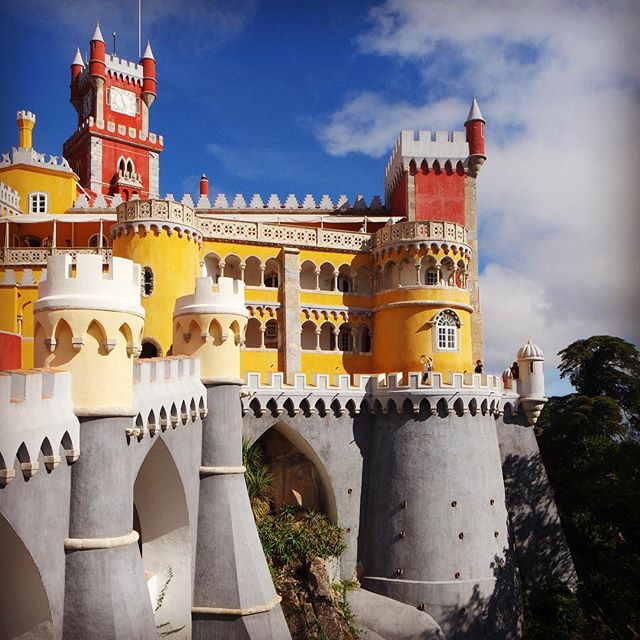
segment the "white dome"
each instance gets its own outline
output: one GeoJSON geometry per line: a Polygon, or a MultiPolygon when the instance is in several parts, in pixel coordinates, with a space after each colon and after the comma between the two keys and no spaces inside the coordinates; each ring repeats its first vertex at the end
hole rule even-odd
{"type": "Polygon", "coordinates": [[[544,355],[540,347],[532,343],[532,341],[528,340],[527,344],[520,348],[517,354],[517,360],[524,359],[544,359],[544,355]]]}
{"type": "Polygon", "coordinates": [[[513,379],[513,376],[510,368],[506,368],[502,373],[502,377],[506,379],[513,379]]]}

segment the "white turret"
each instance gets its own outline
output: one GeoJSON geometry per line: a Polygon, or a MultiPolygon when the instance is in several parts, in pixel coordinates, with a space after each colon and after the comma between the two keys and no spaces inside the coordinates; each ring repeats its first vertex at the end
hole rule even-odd
{"type": "Polygon", "coordinates": [[[544,354],[540,348],[530,340],[517,352],[517,359],[519,367],[519,383],[518,388],[520,396],[520,402],[531,427],[535,424],[542,409],[547,400],[545,396],[544,375],[544,354]]]}
{"type": "Polygon", "coordinates": [[[47,268],[38,285],[38,299],[34,305],[34,359],[37,367],[55,367],[72,372],[72,395],[76,415],[128,415],[132,409],[133,359],[140,349],[139,345],[144,319],[144,310],[140,303],[140,266],[126,259],[114,257],[109,261],[108,268],[104,272],[102,256],[90,254],[79,254],[76,261],[75,272],[69,255],[50,256],[47,261],[47,268]]]}

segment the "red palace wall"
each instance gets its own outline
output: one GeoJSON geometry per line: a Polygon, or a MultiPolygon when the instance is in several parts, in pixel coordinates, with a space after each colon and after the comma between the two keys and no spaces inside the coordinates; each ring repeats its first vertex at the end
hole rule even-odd
{"type": "Polygon", "coordinates": [[[21,336],[16,334],[4,332],[0,332],[0,370],[4,370],[21,369],[21,336]]]}
{"type": "Polygon", "coordinates": [[[406,200],[407,178],[405,172],[401,178],[393,193],[391,200],[391,209],[394,216],[407,216],[406,205],[406,200]]]}
{"type": "Polygon", "coordinates": [[[456,172],[449,174],[445,171],[431,169],[429,172],[418,171],[414,177],[415,185],[415,213],[416,220],[444,220],[465,225],[464,174],[456,172]]]}
{"type": "Polygon", "coordinates": [[[149,180],[149,151],[145,149],[141,149],[129,144],[121,143],[113,140],[103,139],[102,156],[103,175],[102,179],[104,183],[109,184],[117,171],[118,160],[122,157],[132,160],[135,172],[141,176],[143,185],[148,188],[149,180]]]}

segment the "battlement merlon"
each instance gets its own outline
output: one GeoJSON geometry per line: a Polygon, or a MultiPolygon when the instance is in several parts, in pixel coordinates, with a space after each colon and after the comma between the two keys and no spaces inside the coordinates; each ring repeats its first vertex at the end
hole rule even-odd
{"type": "Polygon", "coordinates": [[[424,161],[430,169],[437,160],[441,168],[449,161],[454,169],[459,162],[466,166],[470,151],[466,131],[437,131],[433,133],[428,130],[402,130],[392,151],[385,169],[385,193],[388,198],[390,191],[401,173],[408,170],[412,160],[419,168],[424,161]]]}
{"type": "Polygon", "coordinates": [[[39,466],[38,458],[42,451],[45,466],[50,471],[60,463],[59,449],[62,444],[69,464],[79,457],[79,422],[74,413],[71,392],[71,373],[45,369],[0,372],[0,478],[0,485],[9,483],[15,477],[14,462],[17,456],[25,479],[37,473],[39,466]]]}
{"type": "Polygon", "coordinates": [[[19,123],[19,121],[28,120],[34,123],[36,122],[36,118],[35,114],[27,110],[21,110],[17,112],[16,117],[16,119],[19,123]]]}
{"type": "Polygon", "coordinates": [[[134,435],[141,438],[148,434],[153,435],[157,429],[166,430],[169,420],[175,425],[179,421],[185,423],[187,419],[194,420],[205,417],[207,410],[207,399],[206,390],[201,381],[199,358],[180,356],[172,357],[137,360],[134,365],[133,406],[137,414],[132,429],[139,429],[134,435]]]}
{"type": "Polygon", "coordinates": [[[76,272],[72,274],[72,260],[70,255],[59,255],[49,256],[47,260],[47,268],[43,273],[38,286],[38,299],[34,305],[34,312],[55,309],[94,309],[129,313],[144,318],[145,312],[140,303],[140,292],[141,270],[139,265],[127,259],[114,257],[107,262],[108,270],[104,273],[102,256],[94,254],[79,254],[76,259],[76,272]]]}
{"type": "Polygon", "coordinates": [[[176,300],[173,318],[188,314],[230,314],[248,317],[248,313],[245,304],[245,284],[241,280],[225,277],[218,278],[217,290],[213,288],[211,277],[200,277],[196,279],[195,293],[181,297],[176,300]]]}

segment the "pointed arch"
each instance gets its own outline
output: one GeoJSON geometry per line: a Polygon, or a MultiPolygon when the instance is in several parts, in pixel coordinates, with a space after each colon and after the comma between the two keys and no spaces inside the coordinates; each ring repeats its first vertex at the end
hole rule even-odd
{"type": "Polygon", "coordinates": [[[302,511],[315,510],[323,513],[336,525],[338,521],[336,499],[332,483],[324,462],[307,440],[284,420],[280,420],[261,435],[258,440],[264,448],[267,460],[272,472],[282,479],[281,483],[275,482],[283,488],[276,498],[276,506],[285,503],[298,507],[290,490],[296,490],[302,500],[302,511]],[[274,464],[275,455],[270,455],[271,451],[282,451],[282,447],[287,453],[283,456],[278,456],[280,460],[284,459],[284,463],[274,464]]]}
{"type": "Polygon", "coordinates": [[[176,463],[164,440],[160,438],[154,442],[139,468],[134,484],[133,501],[134,520],[140,537],[139,545],[145,574],[150,577],[147,581],[153,604],[152,608],[157,611],[157,622],[171,620],[173,628],[185,627],[186,637],[190,637],[191,621],[191,544],[190,523],[186,492],[176,463]],[[161,590],[171,572],[171,581],[161,598],[161,590]]]}

